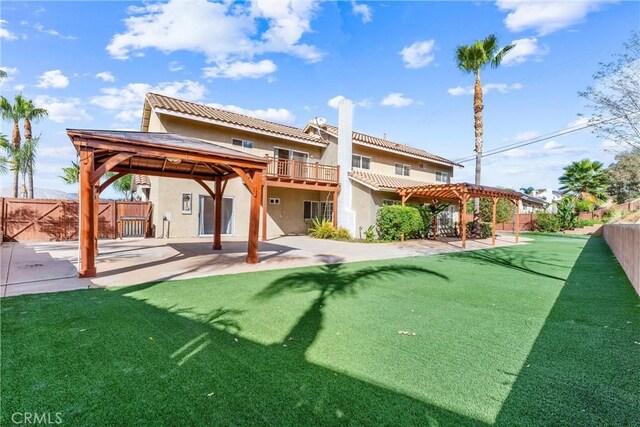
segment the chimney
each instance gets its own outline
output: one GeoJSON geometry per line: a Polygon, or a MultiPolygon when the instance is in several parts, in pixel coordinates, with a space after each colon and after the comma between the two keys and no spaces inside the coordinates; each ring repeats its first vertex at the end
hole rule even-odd
{"type": "Polygon", "coordinates": [[[352,236],[356,236],[356,220],[355,213],[352,209],[352,183],[348,175],[352,167],[352,141],[353,119],[353,102],[345,98],[340,101],[338,111],[338,163],[340,166],[340,175],[339,177],[341,189],[338,199],[338,226],[346,228],[350,232],[352,236]]]}

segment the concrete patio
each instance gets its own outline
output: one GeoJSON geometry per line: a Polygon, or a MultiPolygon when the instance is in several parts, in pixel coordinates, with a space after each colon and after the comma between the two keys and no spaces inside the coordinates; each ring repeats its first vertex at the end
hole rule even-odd
{"type": "MultiPolygon", "coordinates": [[[[462,250],[458,239],[420,240],[397,243],[362,243],[312,239],[306,236],[287,236],[260,243],[259,248],[260,263],[251,265],[245,263],[247,241],[223,241],[223,250],[213,252],[211,238],[168,239],[103,240],[99,242],[100,253],[96,260],[99,275],[94,278],[79,278],[77,274],[78,242],[16,243],[3,243],[0,255],[2,289],[0,295],[4,297],[26,294],[53,292],[78,289],[111,287],[138,284],[153,281],[182,279],[215,275],[339,263],[421,256],[462,250]]],[[[467,241],[467,251],[491,248],[491,239],[467,241]]],[[[496,246],[507,246],[515,244],[514,237],[510,235],[498,236],[496,246]]],[[[521,244],[529,239],[520,237],[521,244]]]]}

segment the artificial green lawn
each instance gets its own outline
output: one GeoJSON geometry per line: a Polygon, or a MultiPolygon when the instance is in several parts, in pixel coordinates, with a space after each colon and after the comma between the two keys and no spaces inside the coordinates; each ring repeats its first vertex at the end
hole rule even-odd
{"type": "Polygon", "coordinates": [[[602,239],[536,236],[529,245],[443,255],[222,276],[151,284],[112,290],[91,290],[3,299],[1,303],[2,337],[2,425],[8,425],[13,412],[60,412],[66,425],[191,425],[309,425],[340,424],[398,425],[640,425],[640,300],[602,239]]]}

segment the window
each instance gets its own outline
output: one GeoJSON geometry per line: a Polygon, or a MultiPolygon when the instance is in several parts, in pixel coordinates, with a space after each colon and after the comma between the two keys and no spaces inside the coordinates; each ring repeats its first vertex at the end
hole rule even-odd
{"type": "Polygon", "coordinates": [[[395,166],[395,173],[398,175],[409,176],[410,174],[411,166],[409,165],[396,163],[395,166]]]}
{"type": "Polygon", "coordinates": [[[449,182],[449,177],[448,172],[446,172],[436,171],[436,181],[441,182],[449,182]]]}
{"type": "Polygon", "coordinates": [[[333,202],[304,201],[304,212],[303,214],[304,220],[311,220],[315,218],[319,218],[324,219],[331,221],[333,217],[333,202]]]}
{"type": "Polygon", "coordinates": [[[383,199],[382,204],[384,206],[396,205],[400,205],[401,203],[401,201],[399,200],[383,199]]]}
{"type": "Polygon", "coordinates": [[[252,148],[255,146],[254,145],[253,141],[237,139],[232,139],[232,145],[247,148],[252,148]]]}
{"type": "Polygon", "coordinates": [[[427,168],[425,164],[424,163],[420,163],[419,165],[419,169],[424,170],[428,169],[427,168]]]}
{"type": "Polygon", "coordinates": [[[369,157],[358,155],[352,155],[352,168],[370,169],[371,162],[371,158],[369,157]]]}
{"type": "Polygon", "coordinates": [[[280,199],[278,198],[270,198],[269,200],[269,204],[274,205],[279,205],[280,203],[280,199]]]}
{"type": "Polygon", "coordinates": [[[320,212],[321,218],[331,221],[333,220],[333,202],[320,202],[320,212]]]}
{"type": "Polygon", "coordinates": [[[182,193],[182,214],[191,214],[192,212],[192,194],[190,193],[182,193]]]}

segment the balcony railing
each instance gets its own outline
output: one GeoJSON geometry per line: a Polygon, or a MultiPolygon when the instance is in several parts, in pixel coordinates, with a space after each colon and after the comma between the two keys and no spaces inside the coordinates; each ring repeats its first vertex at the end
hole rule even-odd
{"type": "Polygon", "coordinates": [[[306,162],[289,159],[284,159],[267,156],[269,162],[267,170],[267,178],[282,178],[300,181],[330,183],[339,183],[339,166],[334,166],[322,164],[315,162],[306,162]]]}

